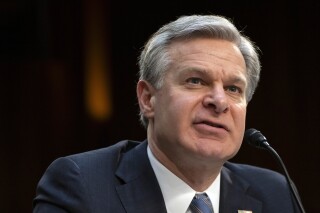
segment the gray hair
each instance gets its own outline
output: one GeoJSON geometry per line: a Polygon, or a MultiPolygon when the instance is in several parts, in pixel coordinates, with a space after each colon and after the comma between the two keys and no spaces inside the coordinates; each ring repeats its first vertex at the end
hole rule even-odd
{"type": "MultiPolygon", "coordinates": [[[[249,38],[245,36],[235,27],[231,21],[224,17],[212,15],[193,15],[189,16],[183,16],[163,26],[156,32],[152,35],[145,45],[139,57],[139,69],[140,80],[144,80],[148,82],[157,89],[160,89],[163,84],[165,73],[168,69],[172,61],[170,58],[169,49],[170,45],[175,41],[183,39],[190,39],[202,37],[209,38],[227,40],[237,45],[244,58],[246,66],[246,77],[248,81],[248,86],[246,92],[246,99],[248,103],[251,100],[260,78],[260,64],[258,52],[258,49],[249,38]]],[[[145,128],[148,124],[148,120],[144,116],[142,112],[140,112],[140,119],[145,128]]]]}

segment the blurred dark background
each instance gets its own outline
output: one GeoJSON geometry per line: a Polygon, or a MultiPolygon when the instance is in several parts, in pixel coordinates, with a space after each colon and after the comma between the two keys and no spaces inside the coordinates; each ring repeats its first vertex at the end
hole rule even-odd
{"type": "MultiPolygon", "coordinates": [[[[253,127],[261,131],[283,159],[292,178],[298,188],[307,212],[318,212],[320,170],[318,164],[320,160],[320,142],[317,134],[320,133],[319,73],[320,51],[319,1],[229,1],[202,0],[198,1],[139,1],[77,0],[1,0],[0,5],[0,111],[1,155],[0,166],[1,212],[31,212],[33,199],[37,183],[47,167],[57,157],[107,146],[123,139],[143,140],[146,135],[138,120],[138,108],[135,93],[135,84],[137,80],[137,58],[141,48],[148,37],[162,25],[180,16],[196,13],[224,15],[234,20],[235,25],[253,40],[261,48],[262,75],[260,84],[253,99],[248,106],[247,127],[253,127]]],[[[234,161],[261,166],[281,171],[280,167],[270,154],[265,151],[256,149],[244,144],[234,161]]]]}

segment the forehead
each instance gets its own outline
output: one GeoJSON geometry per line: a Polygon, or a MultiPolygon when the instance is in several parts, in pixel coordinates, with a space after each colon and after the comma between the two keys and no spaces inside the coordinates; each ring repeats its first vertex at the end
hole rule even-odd
{"type": "Polygon", "coordinates": [[[226,40],[207,38],[191,38],[193,39],[178,40],[174,42],[170,45],[169,50],[174,57],[179,57],[186,56],[192,54],[205,54],[209,57],[210,56],[233,61],[241,65],[245,65],[243,56],[241,52],[235,43],[226,40]]]}
{"type": "Polygon", "coordinates": [[[169,49],[169,50],[172,61],[172,65],[176,71],[178,69],[183,69],[193,67],[197,67],[203,70],[219,69],[223,70],[226,74],[230,74],[241,73],[245,75],[246,69],[245,62],[241,52],[237,46],[233,43],[229,41],[209,38],[195,38],[197,39],[184,40],[173,42],[169,49]]]}

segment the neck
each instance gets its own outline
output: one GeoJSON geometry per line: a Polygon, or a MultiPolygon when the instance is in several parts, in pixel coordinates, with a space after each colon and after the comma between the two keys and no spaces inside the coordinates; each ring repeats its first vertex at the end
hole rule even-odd
{"type": "Polygon", "coordinates": [[[179,156],[175,155],[169,155],[162,152],[153,143],[149,143],[150,148],[153,154],[158,161],[174,174],[186,183],[193,189],[198,192],[205,191],[214,181],[221,171],[222,165],[221,163],[216,163],[208,162],[202,159],[191,159],[185,155],[183,158],[179,158],[179,156]],[[168,157],[173,156],[175,157],[168,157]]]}
{"type": "Polygon", "coordinates": [[[175,170],[171,170],[172,172],[185,182],[193,189],[198,192],[202,192],[209,188],[211,185],[215,180],[219,174],[221,169],[222,168],[216,169],[208,169],[204,168],[202,169],[187,167],[189,168],[178,168],[175,170]]]}

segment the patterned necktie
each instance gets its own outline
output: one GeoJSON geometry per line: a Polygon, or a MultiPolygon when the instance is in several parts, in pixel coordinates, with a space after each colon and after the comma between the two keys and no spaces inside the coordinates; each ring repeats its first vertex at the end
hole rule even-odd
{"type": "Polygon", "coordinates": [[[189,207],[192,213],[211,213],[215,212],[213,210],[212,204],[209,198],[206,193],[202,193],[204,194],[196,194],[193,199],[189,207]]]}

